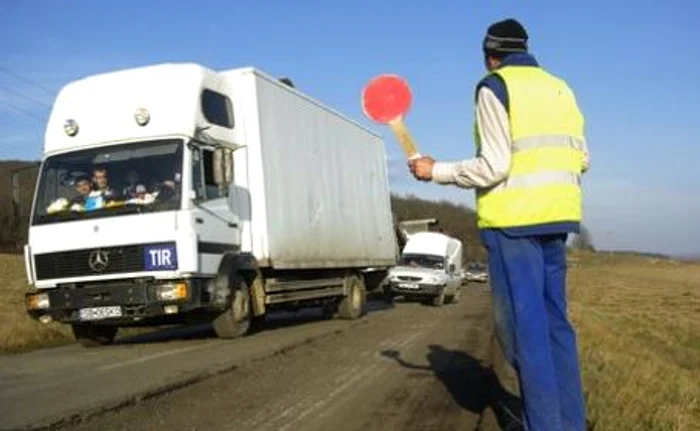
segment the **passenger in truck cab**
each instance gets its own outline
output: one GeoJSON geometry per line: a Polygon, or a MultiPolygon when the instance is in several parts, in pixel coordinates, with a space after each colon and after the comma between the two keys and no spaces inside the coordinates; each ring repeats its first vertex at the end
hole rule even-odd
{"type": "Polygon", "coordinates": [[[108,180],[107,171],[104,166],[98,166],[93,169],[93,182],[95,190],[101,192],[103,197],[107,200],[118,200],[120,197],[119,193],[118,193],[108,185],[108,180]]]}
{"type": "Polygon", "coordinates": [[[139,182],[139,176],[137,172],[131,169],[126,175],[126,180],[127,184],[124,188],[122,192],[123,196],[127,199],[138,198],[140,194],[145,194],[146,190],[145,186],[139,182]],[[143,190],[140,193],[139,190],[143,190]]]}
{"type": "Polygon", "coordinates": [[[158,200],[162,202],[173,199],[178,198],[179,184],[181,181],[181,173],[175,173],[172,177],[172,179],[167,179],[161,182],[156,186],[156,190],[158,193],[158,200]]]}

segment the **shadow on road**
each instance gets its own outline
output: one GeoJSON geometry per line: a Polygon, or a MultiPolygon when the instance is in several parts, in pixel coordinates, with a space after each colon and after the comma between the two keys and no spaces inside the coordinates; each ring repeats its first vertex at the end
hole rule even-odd
{"type": "MultiPolygon", "coordinates": [[[[119,337],[114,344],[119,345],[158,343],[176,341],[217,338],[210,324],[200,324],[191,326],[162,327],[155,329],[143,329],[144,333],[135,334],[127,332],[125,336],[119,337]]],[[[275,311],[268,314],[263,324],[253,332],[263,332],[302,325],[321,321],[327,319],[321,307],[303,309],[297,312],[283,311],[275,311]]],[[[367,313],[369,314],[393,308],[395,305],[379,300],[368,300],[367,305],[367,313]]]]}
{"type": "Polygon", "coordinates": [[[429,365],[418,365],[410,363],[401,358],[400,352],[393,350],[387,350],[380,352],[384,356],[392,359],[405,368],[432,372],[445,386],[457,403],[464,408],[476,414],[483,415],[487,407],[492,410],[502,430],[514,431],[523,429],[520,420],[520,399],[506,390],[501,384],[496,374],[491,367],[484,367],[480,361],[461,351],[447,349],[438,345],[429,345],[429,352],[426,357],[429,365]]]}
{"type": "MultiPolygon", "coordinates": [[[[325,320],[328,318],[322,307],[316,307],[312,308],[308,308],[297,311],[275,311],[266,316],[264,325],[261,327],[260,332],[301,325],[325,320]]],[[[367,314],[383,311],[394,307],[394,305],[381,300],[367,300],[366,307],[367,314]]]]}
{"type": "Polygon", "coordinates": [[[135,335],[130,335],[127,331],[127,334],[115,340],[115,345],[146,344],[151,343],[159,343],[175,341],[193,340],[200,339],[214,338],[215,335],[209,323],[191,326],[161,327],[154,329],[143,329],[144,333],[135,335]]]}

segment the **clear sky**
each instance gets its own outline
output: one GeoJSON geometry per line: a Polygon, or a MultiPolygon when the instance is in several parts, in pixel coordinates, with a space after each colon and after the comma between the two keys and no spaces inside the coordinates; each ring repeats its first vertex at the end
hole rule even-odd
{"type": "Polygon", "coordinates": [[[393,191],[431,198],[444,198],[473,205],[473,191],[415,182],[408,176],[402,155],[390,131],[363,118],[359,101],[361,88],[373,75],[386,72],[402,74],[410,83],[415,97],[407,121],[422,151],[444,161],[472,157],[473,86],[484,73],[480,45],[488,24],[511,16],[521,21],[529,32],[531,49],[543,66],[567,80],[575,90],[586,119],[592,166],[584,181],[584,217],[598,248],[621,248],[681,254],[700,254],[700,205],[699,134],[694,128],[700,124],[700,2],[695,0],[639,1],[634,0],[567,2],[550,0],[422,1],[412,4],[408,1],[215,1],[51,1],[3,0],[0,15],[0,159],[38,159],[49,108],[59,88],[73,79],[111,70],[165,62],[197,62],[217,70],[252,65],[274,75],[291,77],[299,89],[385,134],[393,191]]]}

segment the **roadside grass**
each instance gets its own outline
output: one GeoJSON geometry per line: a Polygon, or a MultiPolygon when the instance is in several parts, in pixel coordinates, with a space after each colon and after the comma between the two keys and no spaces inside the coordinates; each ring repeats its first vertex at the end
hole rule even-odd
{"type": "Polygon", "coordinates": [[[584,385],[589,419],[596,430],[700,430],[700,265],[673,261],[634,256],[613,256],[601,254],[575,253],[570,256],[570,313],[578,333],[584,385]]]}

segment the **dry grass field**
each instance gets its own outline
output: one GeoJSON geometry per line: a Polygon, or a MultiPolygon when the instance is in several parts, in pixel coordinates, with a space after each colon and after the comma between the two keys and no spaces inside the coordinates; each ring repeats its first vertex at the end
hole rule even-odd
{"type": "MultiPolygon", "coordinates": [[[[595,430],[678,430],[691,431],[700,430],[700,265],[646,257],[585,253],[570,254],[570,313],[578,331],[589,419],[595,430]]],[[[4,292],[0,297],[0,352],[9,353],[74,342],[68,328],[57,324],[45,325],[30,320],[24,311],[23,293],[26,289],[21,256],[0,254],[0,276],[4,283],[4,292]]]]}
{"type": "Polygon", "coordinates": [[[597,430],[700,430],[700,265],[634,256],[612,256],[604,254],[572,254],[570,258],[570,313],[578,331],[589,418],[597,430]]]}

